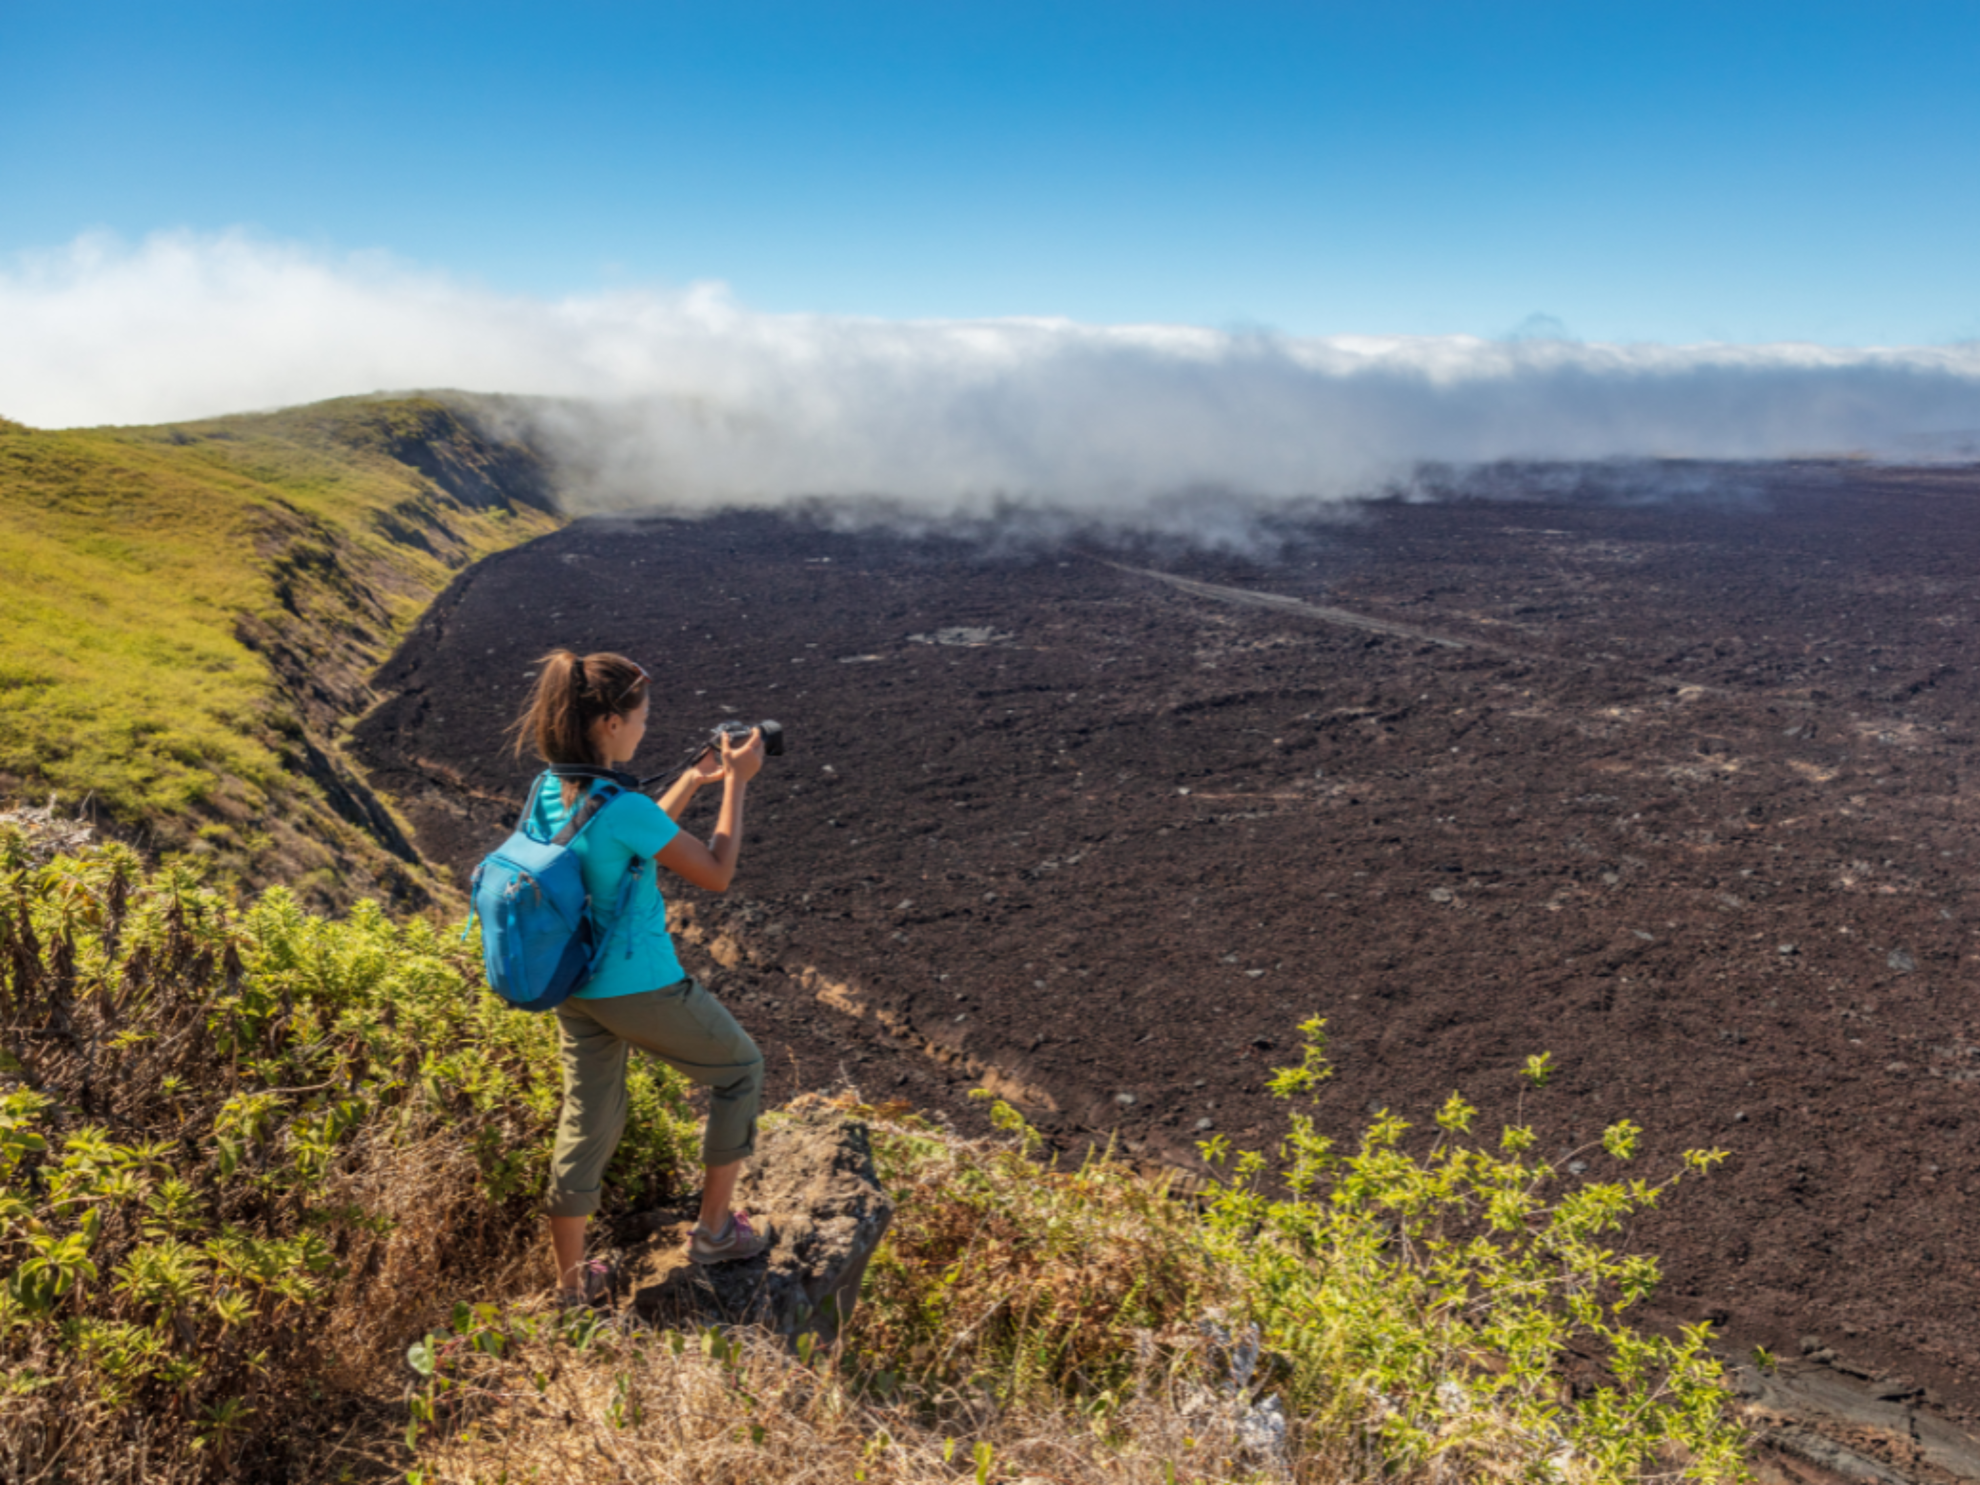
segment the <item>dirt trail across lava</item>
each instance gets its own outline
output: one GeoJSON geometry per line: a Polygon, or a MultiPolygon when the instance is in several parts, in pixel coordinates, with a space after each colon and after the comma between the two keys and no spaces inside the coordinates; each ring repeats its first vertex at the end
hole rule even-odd
{"type": "Polygon", "coordinates": [[[1243,588],[1205,582],[1170,573],[1109,562],[1117,570],[1160,581],[1197,596],[1243,605],[1276,609],[1323,622],[1455,649],[1483,648],[1511,654],[1505,647],[1450,637],[1413,626],[1384,621],[1333,606],[1313,604],[1305,600],[1243,588]]]}
{"type": "Polygon", "coordinates": [[[966,1089],[992,1079],[1064,1147],[1114,1135],[1143,1157],[1192,1168],[1199,1137],[1269,1146],[1285,1114],[1262,1090],[1306,1014],[1326,1015],[1338,1072],[1320,1096],[1322,1129],[1345,1140],[1383,1106],[1424,1121],[1450,1091],[1539,1130],[1546,1152],[1610,1175],[1592,1141],[1620,1116],[1647,1126],[1646,1168],[1667,1170],[1685,1147],[1727,1147],[1727,1167],[1681,1190],[1630,1237],[1665,1258],[1664,1319],[1712,1318],[1733,1346],[1765,1345],[1918,1415],[1980,1421],[1980,805],[1980,694],[1970,660],[1980,620],[1980,473],[1810,466],[1740,475],[1751,496],[1728,504],[1385,503],[1350,521],[1278,529],[1270,558],[1104,549],[992,550],[958,539],[830,530],[774,515],[585,522],[465,574],[377,680],[393,696],[358,728],[359,755],[414,823],[423,850],[463,871],[499,836],[526,774],[500,746],[538,655],[551,644],[626,650],[655,673],[654,759],[720,718],[777,716],[792,745],[754,789],[744,872],[729,899],[676,894],[683,935],[774,1063],[773,1095],[841,1078],[974,1121],[966,1089]],[[1523,1093],[1516,1069],[1544,1049],[1561,1070],[1548,1089],[1523,1093]]]}

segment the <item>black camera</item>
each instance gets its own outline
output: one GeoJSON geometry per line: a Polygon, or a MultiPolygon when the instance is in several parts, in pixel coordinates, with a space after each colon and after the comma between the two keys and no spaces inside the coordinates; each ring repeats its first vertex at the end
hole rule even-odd
{"type": "Polygon", "coordinates": [[[711,743],[719,751],[725,738],[732,739],[739,744],[745,741],[753,729],[761,731],[766,756],[781,756],[784,750],[782,725],[778,722],[766,720],[756,724],[754,729],[748,724],[737,721],[725,721],[718,724],[711,732],[711,743]]]}
{"type": "MultiPolygon", "coordinates": [[[[732,739],[739,744],[745,741],[752,730],[751,724],[735,721],[725,721],[716,725],[706,739],[691,746],[682,758],[682,766],[693,766],[701,758],[713,750],[719,757],[725,739],[732,739]]],[[[774,721],[765,721],[754,725],[762,732],[766,756],[781,756],[784,750],[782,725],[774,721]]],[[[657,775],[652,778],[641,780],[642,786],[656,781],[663,776],[657,775]]]]}

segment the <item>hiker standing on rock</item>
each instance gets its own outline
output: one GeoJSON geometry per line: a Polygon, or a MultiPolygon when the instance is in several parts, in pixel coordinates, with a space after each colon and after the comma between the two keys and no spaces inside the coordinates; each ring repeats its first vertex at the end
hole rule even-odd
{"type": "MultiPolygon", "coordinates": [[[[689,1258],[704,1265],[754,1257],[770,1245],[731,1204],[743,1162],[753,1151],[763,1084],[762,1054],[726,1008],[682,967],[666,925],[665,906],[651,861],[705,891],[724,892],[734,876],[741,842],[746,788],[763,763],[761,729],[702,753],[656,802],[628,786],[573,839],[601,949],[592,975],[557,1008],[565,1091],[552,1165],[548,1210],[561,1297],[574,1303],[597,1299],[605,1288],[605,1265],[585,1261],[585,1224],[599,1209],[603,1173],[622,1135],[628,1112],[627,1049],[637,1046],[711,1091],[710,1110],[703,1141],[704,1179],[699,1218],[689,1238],[689,1258]],[[674,823],[700,787],[719,782],[724,792],[714,832],[705,847],[674,823]]],[[[613,653],[578,655],[560,648],[543,659],[532,699],[515,725],[519,755],[530,743],[552,769],[595,769],[597,777],[544,775],[525,826],[541,839],[550,840],[570,821],[584,795],[612,782],[607,775],[632,759],[646,732],[650,679],[636,663],[613,653]]]]}

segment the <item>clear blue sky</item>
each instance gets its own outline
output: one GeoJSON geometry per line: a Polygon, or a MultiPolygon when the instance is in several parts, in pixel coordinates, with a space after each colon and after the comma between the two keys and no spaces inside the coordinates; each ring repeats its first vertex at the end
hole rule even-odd
{"type": "Polygon", "coordinates": [[[492,288],[543,296],[720,278],[750,307],[896,317],[1037,314],[1088,320],[1265,325],[1293,333],[1504,333],[1541,312],[1584,339],[1935,343],[1980,337],[1980,4],[1570,3],[941,3],[696,4],[148,3],[11,0],[0,33],[0,255],[60,246],[86,230],[247,229],[333,254],[375,248],[492,288]]]}

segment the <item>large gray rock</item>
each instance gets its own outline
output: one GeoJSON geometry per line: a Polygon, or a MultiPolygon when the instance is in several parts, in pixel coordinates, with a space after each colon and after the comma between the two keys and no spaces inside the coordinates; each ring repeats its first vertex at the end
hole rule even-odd
{"type": "Polygon", "coordinates": [[[813,1107],[763,1132],[739,1187],[737,1203],[761,1228],[767,1220],[776,1238],[769,1252],[752,1261],[701,1267],[686,1262],[683,1227],[656,1222],[656,1239],[628,1265],[635,1310],[652,1324],[677,1327],[748,1323],[765,1325],[792,1341],[809,1331],[830,1342],[852,1313],[866,1265],[890,1224],[893,1205],[879,1184],[866,1125],[842,1112],[813,1107]]]}
{"type": "Polygon", "coordinates": [[[1980,1481],[1980,1442],[1914,1402],[1924,1389],[1898,1386],[1896,1378],[1870,1382],[1812,1335],[1801,1342],[1807,1358],[1784,1358],[1766,1371],[1742,1362],[1728,1367],[1729,1381],[1755,1431],[1757,1449],[1752,1461],[1762,1485],[1939,1485],[1939,1481],[1980,1481]]]}

